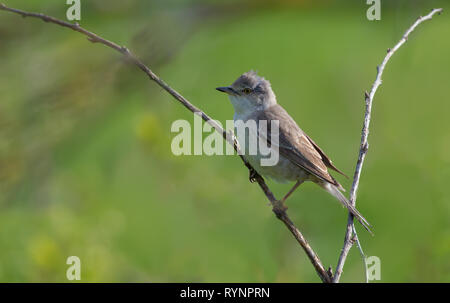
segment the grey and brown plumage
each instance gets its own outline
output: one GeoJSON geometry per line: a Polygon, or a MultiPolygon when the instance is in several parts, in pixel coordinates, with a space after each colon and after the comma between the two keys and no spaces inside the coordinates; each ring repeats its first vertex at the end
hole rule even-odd
{"type": "Polygon", "coordinates": [[[297,124],[284,108],[277,103],[276,98],[269,81],[259,76],[254,72],[250,71],[242,75],[230,86],[216,88],[220,91],[227,93],[235,110],[234,119],[236,128],[237,121],[247,122],[252,120],[256,122],[257,127],[255,132],[244,132],[246,137],[240,136],[237,130],[237,138],[240,143],[244,142],[244,151],[247,143],[256,139],[265,141],[267,145],[278,150],[279,160],[275,166],[262,166],[260,161],[263,156],[259,154],[253,155],[244,153],[244,156],[259,174],[281,182],[292,181],[297,181],[293,189],[283,198],[283,202],[300,184],[306,181],[312,181],[320,186],[339,200],[357,219],[370,232],[370,224],[355,208],[342,193],[343,187],[327,170],[331,169],[345,176],[332,162],[324,152],[297,124]],[[278,121],[278,141],[272,138],[274,132],[271,128],[271,121],[278,121]],[[267,127],[260,128],[259,124],[265,122],[267,127]]]}

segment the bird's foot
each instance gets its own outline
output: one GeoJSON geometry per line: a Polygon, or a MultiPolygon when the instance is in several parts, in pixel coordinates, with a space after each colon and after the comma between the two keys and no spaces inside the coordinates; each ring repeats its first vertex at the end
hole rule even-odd
{"type": "Polygon", "coordinates": [[[276,200],[273,204],[273,210],[278,217],[279,217],[283,214],[285,214],[285,213],[288,208],[284,202],[283,200],[276,200]]]}
{"type": "Polygon", "coordinates": [[[254,183],[256,180],[257,175],[258,177],[258,173],[252,168],[250,169],[249,170],[249,181],[252,183],[254,183]]]}

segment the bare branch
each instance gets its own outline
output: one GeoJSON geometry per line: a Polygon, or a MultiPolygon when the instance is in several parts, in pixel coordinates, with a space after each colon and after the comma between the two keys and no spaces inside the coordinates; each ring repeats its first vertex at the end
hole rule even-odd
{"type": "Polygon", "coordinates": [[[221,133],[223,137],[228,143],[232,145],[246,166],[252,173],[252,177],[259,185],[272,206],[272,210],[275,214],[286,226],[304,250],[322,281],[327,283],[332,282],[332,277],[322,264],[319,258],[297,227],[293,223],[288,216],[286,211],[275,197],[263,179],[245,159],[240,151],[239,145],[233,133],[228,133],[209,116],[204,112],[195,106],[161,79],[148,67],[133,54],[128,48],[119,45],[83,28],[77,23],[73,24],[56,18],[39,13],[34,13],[8,7],[4,4],[0,4],[0,9],[21,15],[23,17],[33,17],[51,23],[71,29],[85,35],[90,42],[103,44],[117,51],[126,57],[132,63],[141,69],[152,80],[165,90],[190,111],[201,116],[204,121],[212,126],[217,132],[221,133]]]}
{"type": "MultiPolygon", "coordinates": [[[[428,15],[419,17],[405,33],[400,40],[392,49],[388,49],[385,57],[380,66],[377,66],[377,73],[375,81],[372,86],[370,93],[365,92],[365,114],[361,137],[360,148],[349,199],[351,204],[355,205],[356,201],[356,195],[361,175],[362,168],[369,146],[368,141],[369,129],[373,99],[378,88],[382,82],[381,78],[386,65],[392,56],[407,40],[409,36],[415,29],[418,25],[427,20],[430,20],[435,14],[439,14],[443,11],[443,8],[433,9],[428,15]]],[[[333,280],[335,283],[339,282],[347,256],[353,243],[357,242],[359,247],[360,247],[358,238],[356,234],[353,222],[353,215],[349,213],[344,243],[338,262],[333,280]]]]}

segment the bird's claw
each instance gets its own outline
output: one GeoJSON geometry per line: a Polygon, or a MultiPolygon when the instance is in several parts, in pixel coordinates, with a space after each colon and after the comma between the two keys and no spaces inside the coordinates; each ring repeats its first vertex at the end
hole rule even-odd
{"type": "Polygon", "coordinates": [[[254,169],[250,169],[249,172],[249,180],[252,184],[253,183],[256,181],[256,178],[258,174],[254,169]]]}
{"type": "Polygon", "coordinates": [[[288,208],[284,202],[283,200],[278,200],[274,202],[273,207],[273,208],[278,210],[282,212],[285,212],[288,208]]]}

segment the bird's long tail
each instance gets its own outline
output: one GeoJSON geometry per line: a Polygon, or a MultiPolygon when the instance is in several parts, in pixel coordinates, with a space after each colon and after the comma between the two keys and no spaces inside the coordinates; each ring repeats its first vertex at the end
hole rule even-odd
{"type": "Polygon", "coordinates": [[[371,230],[372,225],[368,222],[354,206],[350,204],[349,200],[346,198],[338,188],[338,187],[332,184],[328,183],[322,185],[325,189],[326,190],[340,201],[356,218],[363,226],[366,230],[368,230],[373,236],[373,232],[371,230]]]}

